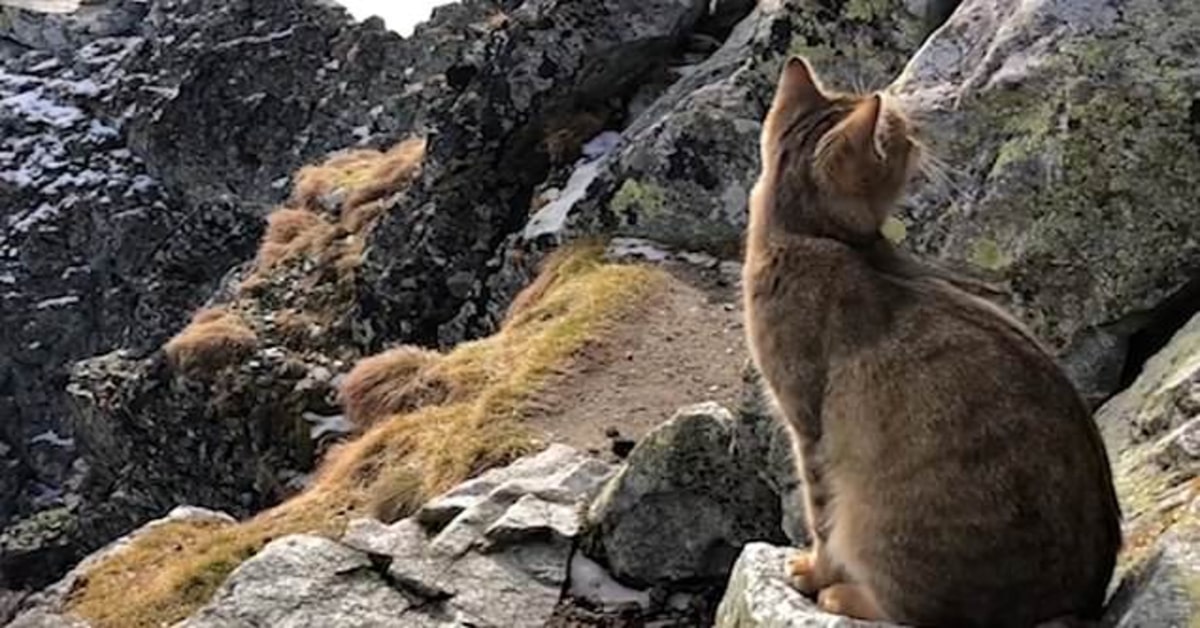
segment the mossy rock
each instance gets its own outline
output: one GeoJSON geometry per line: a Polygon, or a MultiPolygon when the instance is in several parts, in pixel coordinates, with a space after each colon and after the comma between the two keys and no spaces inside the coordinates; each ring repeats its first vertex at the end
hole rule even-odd
{"type": "Polygon", "coordinates": [[[1100,0],[1076,0],[1043,4],[1015,14],[1008,0],[989,0],[965,4],[916,56],[893,89],[923,127],[944,177],[931,177],[906,201],[903,214],[910,226],[908,244],[922,254],[972,264],[984,274],[1000,273],[1011,288],[1011,306],[1057,349],[1068,355],[1091,334],[1153,308],[1188,281],[1200,246],[1195,234],[1200,218],[1194,203],[1200,196],[1200,135],[1194,119],[1200,108],[1200,57],[1188,52],[1200,27],[1200,5],[1137,0],[1123,3],[1120,12],[1100,0]]]}

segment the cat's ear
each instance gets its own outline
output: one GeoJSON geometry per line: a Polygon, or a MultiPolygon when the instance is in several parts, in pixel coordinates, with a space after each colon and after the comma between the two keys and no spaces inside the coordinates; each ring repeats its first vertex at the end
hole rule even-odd
{"type": "Polygon", "coordinates": [[[860,102],[851,113],[833,132],[842,134],[845,140],[844,146],[855,153],[854,158],[872,160],[877,163],[885,160],[882,138],[882,117],[884,110],[881,95],[876,93],[860,102]]]}
{"type": "Polygon", "coordinates": [[[793,56],[785,63],[778,82],[775,99],[775,108],[797,109],[801,111],[807,111],[828,104],[828,99],[824,92],[818,79],[811,66],[803,57],[793,56]]]}

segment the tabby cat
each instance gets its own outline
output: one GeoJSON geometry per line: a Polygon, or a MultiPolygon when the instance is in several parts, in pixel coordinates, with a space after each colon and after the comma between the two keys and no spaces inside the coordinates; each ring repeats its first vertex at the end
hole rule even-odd
{"type": "Polygon", "coordinates": [[[1026,628],[1056,620],[1090,620],[1099,617],[1121,540],[1120,516],[1106,451],[1086,406],[1052,356],[1013,317],[898,253],[879,231],[922,159],[921,148],[905,115],[882,94],[852,95],[825,90],[805,59],[787,61],[761,135],[762,172],[752,195],[743,282],[748,342],[771,396],[792,434],[805,496],[812,547],[789,561],[794,584],[828,612],[935,628],[1026,628]]]}

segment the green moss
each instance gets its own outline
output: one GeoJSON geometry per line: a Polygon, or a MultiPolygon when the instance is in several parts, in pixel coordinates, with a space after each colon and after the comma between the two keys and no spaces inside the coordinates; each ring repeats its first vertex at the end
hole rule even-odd
{"type": "Polygon", "coordinates": [[[907,238],[908,228],[905,222],[899,218],[895,217],[889,217],[882,226],[881,231],[882,235],[894,244],[902,244],[907,238]]]}
{"type": "Polygon", "coordinates": [[[635,211],[652,216],[664,212],[666,205],[666,192],[656,184],[650,183],[641,183],[634,179],[627,179],[623,184],[611,201],[611,207],[615,212],[624,213],[635,211]]]}
{"type": "Polygon", "coordinates": [[[996,241],[988,238],[979,238],[973,243],[969,259],[971,263],[985,269],[995,271],[1002,270],[1012,265],[1013,261],[1012,256],[1005,252],[996,241]]]}
{"type": "Polygon", "coordinates": [[[845,17],[851,20],[868,23],[890,17],[894,13],[895,8],[890,0],[850,0],[846,3],[844,13],[845,17]]]}
{"type": "Polygon", "coordinates": [[[1003,267],[1015,283],[1041,286],[1026,303],[1037,333],[1059,348],[1073,340],[1082,326],[1121,319],[1132,311],[1152,307],[1187,279],[1186,261],[1200,254],[1200,243],[1186,226],[1196,224],[1194,199],[1200,196],[1200,156],[1189,119],[1192,97],[1185,80],[1175,78],[1163,65],[1181,62],[1178,52],[1150,51],[1137,42],[1076,43],[1068,40],[1022,83],[965,99],[962,106],[970,120],[945,148],[961,159],[988,153],[994,155],[984,186],[987,192],[971,210],[972,231],[990,235],[996,242],[966,242],[959,255],[985,268],[1003,267]]]}

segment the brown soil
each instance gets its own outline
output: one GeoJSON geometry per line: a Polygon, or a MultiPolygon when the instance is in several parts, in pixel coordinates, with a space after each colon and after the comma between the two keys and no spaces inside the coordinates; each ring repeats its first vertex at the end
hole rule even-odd
{"type": "Polygon", "coordinates": [[[664,291],[626,317],[604,340],[589,347],[574,363],[567,374],[543,393],[527,419],[529,425],[540,431],[548,442],[560,442],[608,456],[613,450],[614,433],[621,439],[638,440],[682,406],[712,400],[732,408],[741,390],[741,372],[746,360],[736,272],[675,262],[662,266],[671,275],[664,291]]]}

